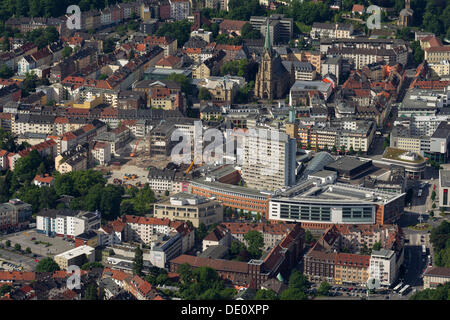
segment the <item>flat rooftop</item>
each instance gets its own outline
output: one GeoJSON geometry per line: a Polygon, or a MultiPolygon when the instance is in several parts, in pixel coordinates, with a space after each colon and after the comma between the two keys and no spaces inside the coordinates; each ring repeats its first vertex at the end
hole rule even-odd
{"type": "Polygon", "coordinates": [[[440,180],[441,186],[446,187],[450,187],[450,170],[440,170],[440,180]]]}
{"type": "Polygon", "coordinates": [[[84,254],[91,254],[95,249],[89,246],[85,245],[83,245],[67,251],[57,255],[54,257],[62,257],[66,259],[68,259],[84,254]]]}
{"type": "MultiPolygon", "coordinates": [[[[289,199],[294,201],[309,200],[307,201],[315,200],[322,203],[327,201],[342,202],[373,203],[383,204],[391,201],[403,195],[395,192],[384,191],[347,184],[341,183],[332,183],[320,185],[317,179],[313,178],[311,179],[305,180],[281,194],[283,199],[289,199]],[[296,192],[290,192],[290,190],[296,190],[296,192]]],[[[277,200],[276,196],[272,199],[277,200]]]]}
{"type": "Polygon", "coordinates": [[[325,166],[331,168],[332,168],[338,171],[342,170],[347,171],[349,171],[357,168],[369,162],[370,161],[364,161],[351,157],[342,157],[333,162],[325,166]]]}

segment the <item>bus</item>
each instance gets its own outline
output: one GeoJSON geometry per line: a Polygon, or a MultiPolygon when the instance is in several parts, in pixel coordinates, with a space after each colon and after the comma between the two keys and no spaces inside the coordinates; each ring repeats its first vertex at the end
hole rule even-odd
{"type": "Polygon", "coordinates": [[[392,290],[395,292],[397,292],[403,285],[403,283],[401,282],[392,290]]]}
{"type": "Polygon", "coordinates": [[[406,285],[406,286],[402,288],[399,292],[399,295],[404,296],[402,295],[406,294],[410,287],[410,285],[406,285]]]}

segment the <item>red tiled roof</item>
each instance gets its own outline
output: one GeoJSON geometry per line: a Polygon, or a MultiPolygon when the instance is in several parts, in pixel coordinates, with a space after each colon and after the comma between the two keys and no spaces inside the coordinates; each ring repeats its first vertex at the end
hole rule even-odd
{"type": "Polygon", "coordinates": [[[54,179],[53,177],[49,176],[46,174],[45,176],[37,175],[34,177],[34,181],[35,180],[39,182],[46,183],[51,183],[54,179]]]}
{"type": "Polygon", "coordinates": [[[345,265],[349,266],[349,265],[357,267],[365,268],[365,269],[369,266],[370,262],[370,255],[361,255],[355,254],[341,253],[337,253],[337,254],[335,258],[335,264],[337,265],[341,265],[341,266],[345,265]]]}
{"type": "Polygon", "coordinates": [[[159,60],[156,64],[156,66],[171,67],[179,63],[181,60],[179,57],[175,56],[168,56],[159,60]]]}
{"type": "Polygon", "coordinates": [[[35,272],[30,272],[10,271],[0,271],[0,280],[7,281],[31,281],[35,280],[36,276],[35,272]]]}
{"type": "Polygon", "coordinates": [[[225,30],[240,31],[247,21],[243,21],[235,20],[224,19],[220,24],[219,26],[220,30],[225,30]]]}
{"type": "Polygon", "coordinates": [[[364,13],[364,6],[359,4],[354,4],[352,8],[352,12],[359,12],[364,13]]]}
{"type": "Polygon", "coordinates": [[[188,263],[190,265],[194,267],[198,267],[207,266],[215,269],[218,271],[228,271],[233,272],[248,273],[248,264],[244,262],[216,259],[214,259],[199,257],[183,254],[174,259],[169,262],[175,263],[180,265],[184,263],[188,263]]]}
{"type": "Polygon", "coordinates": [[[430,52],[450,52],[450,46],[435,46],[425,49],[425,51],[430,52]]]}

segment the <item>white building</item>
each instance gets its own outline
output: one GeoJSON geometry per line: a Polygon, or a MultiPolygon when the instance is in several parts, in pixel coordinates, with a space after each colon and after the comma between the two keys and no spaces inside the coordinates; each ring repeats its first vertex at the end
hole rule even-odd
{"type": "Polygon", "coordinates": [[[170,17],[176,21],[181,20],[187,19],[189,15],[190,11],[190,1],[188,0],[169,0],[170,8],[170,17]]]}
{"type": "Polygon", "coordinates": [[[379,280],[381,285],[388,287],[393,284],[397,277],[398,267],[396,261],[396,253],[391,250],[382,249],[378,251],[374,250],[373,249],[370,260],[369,273],[370,274],[369,278],[374,278],[379,280]]]}
{"type": "MultiPolygon", "coordinates": [[[[295,184],[296,154],[296,141],[283,132],[264,128],[250,129],[247,133],[239,132],[235,135],[237,139],[239,148],[239,141],[241,138],[243,150],[241,150],[243,157],[242,176],[248,187],[260,190],[267,190],[271,191],[295,184]]],[[[239,155],[240,150],[237,150],[239,155]]]]}
{"type": "Polygon", "coordinates": [[[65,209],[61,210],[53,209],[44,209],[37,214],[36,219],[36,228],[38,233],[46,234],[48,236],[63,236],[73,238],[89,230],[97,230],[100,226],[100,215],[96,213],[84,211],[76,211],[65,209]]]}
{"type": "Polygon", "coordinates": [[[57,263],[62,270],[67,270],[69,266],[75,265],[80,266],[87,262],[95,262],[95,249],[87,245],[83,245],[59,254],[54,257],[55,262],[57,263]]]}

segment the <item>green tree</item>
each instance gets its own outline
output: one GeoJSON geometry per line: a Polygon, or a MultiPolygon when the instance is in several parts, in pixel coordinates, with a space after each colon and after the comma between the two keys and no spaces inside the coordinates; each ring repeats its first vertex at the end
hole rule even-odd
{"type": "Polygon", "coordinates": [[[309,286],[309,282],[306,276],[302,274],[296,269],[293,269],[289,278],[289,288],[292,289],[298,289],[304,291],[309,286]]]}
{"type": "Polygon", "coordinates": [[[251,230],[246,234],[244,235],[244,239],[246,240],[248,248],[248,251],[252,257],[252,258],[259,259],[262,254],[262,249],[264,246],[264,240],[263,235],[259,232],[255,230],[251,230]]]}
{"type": "Polygon", "coordinates": [[[95,283],[91,283],[86,289],[85,294],[85,300],[98,300],[98,288],[96,284],[95,283]]]}
{"type": "Polygon", "coordinates": [[[331,151],[333,152],[331,153],[337,153],[337,148],[334,144],[331,151]]]}
{"type": "Polygon", "coordinates": [[[14,250],[19,251],[21,250],[21,245],[17,243],[14,245],[14,250]]]}
{"type": "Polygon", "coordinates": [[[81,267],[82,270],[90,270],[96,268],[102,268],[102,269],[104,268],[102,264],[99,262],[88,262],[84,264],[81,267]]]}
{"type": "Polygon", "coordinates": [[[379,251],[382,247],[381,242],[378,241],[374,243],[372,247],[372,250],[379,251]]]}
{"type": "Polygon", "coordinates": [[[50,257],[40,260],[36,267],[36,271],[39,272],[50,272],[59,271],[60,269],[59,265],[51,258],[50,257]]]}
{"type": "Polygon", "coordinates": [[[313,241],[313,237],[311,232],[309,231],[311,230],[306,230],[305,233],[305,243],[309,243],[313,241]]]}
{"type": "Polygon", "coordinates": [[[328,295],[329,291],[331,287],[331,285],[327,282],[323,281],[320,285],[317,292],[319,295],[323,295],[324,296],[328,295]]]}
{"type": "Polygon", "coordinates": [[[351,147],[350,145],[349,152],[348,151],[349,155],[353,155],[355,152],[352,145],[351,147]]]}
{"type": "Polygon", "coordinates": [[[292,288],[290,288],[282,292],[280,300],[307,300],[308,298],[307,294],[303,291],[300,289],[292,288]]]}
{"type": "Polygon", "coordinates": [[[6,294],[7,293],[11,292],[13,289],[12,285],[4,284],[0,286],[0,297],[6,294]]]}
{"type": "Polygon", "coordinates": [[[61,55],[63,59],[69,57],[72,53],[73,51],[72,47],[68,46],[64,47],[61,53],[61,55]]]}
{"type": "Polygon", "coordinates": [[[177,272],[179,274],[181,281],[182,279],[183,284],[189,284],[193,279],[193,273],[191,267],[188,263],[183,263],[185,264],[182,264],[178,267],[177,272]]]}
{"type": "Polygon", "coordinates": [[[185,75],[173,73],[169,75],[167,79],[173,81],[177,82],[181,86],[181,90],[187,95],[192,94],[193,89],[189,79],[185,75]]]}
{"type": "Polygon", "coordinates": [[[436,197],[436,192],[433,190],[431,194],[431,200],[434,201],[436,197]]]}
{"type": "Polygon", "coordinates": [[[191,22],[190,24],[187,20],[182,20],[169,23],[162,23],[156,33],[157,36],[167,36],[177,40],[178,47],[182,47],[189,39],[190,35],[191,22]]]}
{"type": "Polygon", "coordinates": [[[242,38],[247,39],[259,39],[262,37],[261,32],[258,31],[260,30],[255,30],[249,22],[248,22],[244,24],[241,30],[241,34],[242,38]]]}
{"type": "Polygon", "coordinates": [[[31,248],[29,247],[27,247],[25,251],[25,253],[30,254],[32,253],[31,248]]]}
{"type": "Polygon", "coordinates": [[[8,239],[5,243],[6,247],[10,247],[11,245],[11,241],[9,240],[8,239]]]}
{"type": "Polygon", "coordinates": [[[268,290],[262,289],[257,291],[255,296],[254,299],[255,300],[277,300],[279,299],[277,293],[274,291],[270,289],[268,290]]]}
{"type": "Polygon", "coordinates": [[[143,263],[143,252],[140,247],[137,247],[135,251],[135,256],[133,262],[133,274],[140,276],[142,275],[143,263]]]}
{"type": "Polygon", "coordinates": [[[5,78],[9,78],[14,75],[14,71],[7,66],[6,64],[2,64],[0,67],[0,78],[7,79],[5,78]]]}
{"type": "Polygon", "coordinates": [[[212,98],[212,97],[208,89],[204,87],[202,87],[199,89],[198,98],[200,100],[211,100],[212,98]]]}
{"type": "Polygon", "coordinates": [[[36,174],[38,168],[42,161],[42,158],[36,150],[33,150],[26,156],[18,159],[15,166],[14,170],[14,174],[19,181],[24,182],[31,182],[34,178],[36,174]]]}
{"type": "Polygon", "coordinates": [[[114,39],[110,38],[109,38],[105,40],[103,44],[103,52],[106,54],[112,53],[113,52],[115,48],[116,42],[114,39]]]}

